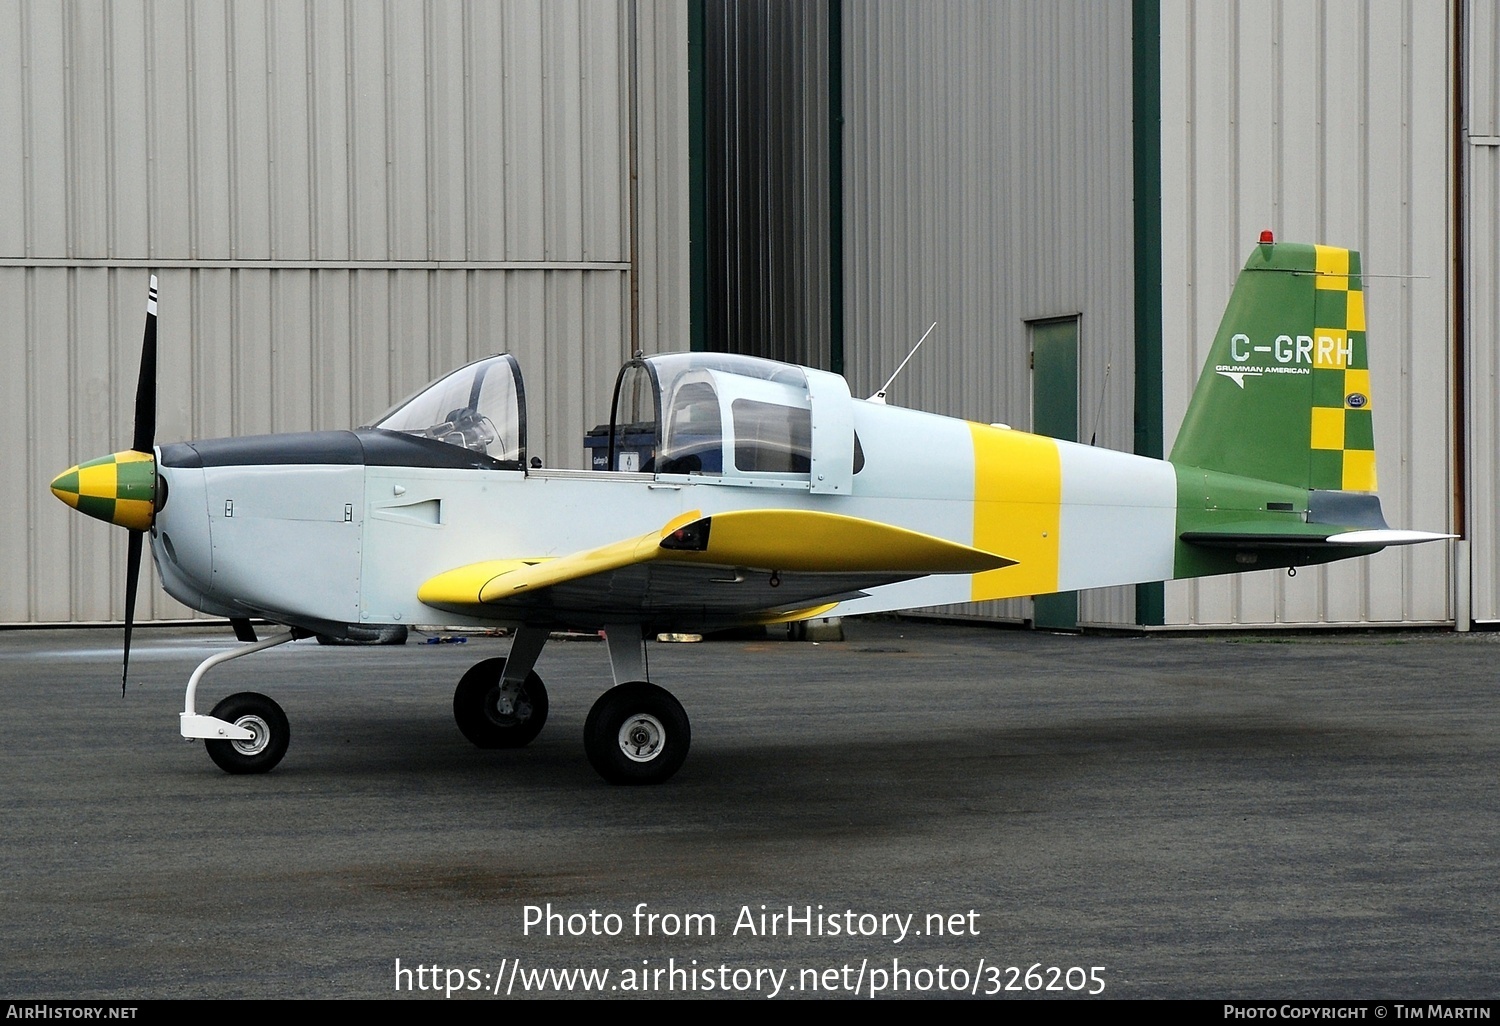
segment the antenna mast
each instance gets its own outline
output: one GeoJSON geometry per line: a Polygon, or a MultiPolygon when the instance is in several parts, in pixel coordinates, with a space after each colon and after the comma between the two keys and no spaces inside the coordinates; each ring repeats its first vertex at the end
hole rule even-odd
{"type": "Polygon", "coordinates": [[[885,383],[876,393],[869,397],[869,401],[885,405],[887,392],[891,385],[917,351],[936,327],[938,322],[934,322],[927,330],[885,383]]]}

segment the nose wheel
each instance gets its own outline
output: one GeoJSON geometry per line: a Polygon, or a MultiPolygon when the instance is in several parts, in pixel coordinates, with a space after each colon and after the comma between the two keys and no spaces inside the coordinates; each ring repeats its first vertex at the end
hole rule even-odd
{"type": "Polygon", "coordinates": [[[212,711],[211,716],[249,732],[250,737],[241,739],[207,739],[205,743],[208,754],[218,767],[231,774],[254,774],[268,772],[281,761],[287,750],[289,742],[289,724],[285,713],[275,701],[261,694],[245,692],[232,695],[220,702],[212,711]]]}
{"type": "Polygon", "coordinates": [[[654,784],[664,782],[675,774],[686,758],[690,742],[689,720],[682,706],[670,693],[656,685],[641,681],[618,684],[598,699],[587,717],[584,734],[585,750],[590,763],[607,782],[618,784],[654,784]]]}

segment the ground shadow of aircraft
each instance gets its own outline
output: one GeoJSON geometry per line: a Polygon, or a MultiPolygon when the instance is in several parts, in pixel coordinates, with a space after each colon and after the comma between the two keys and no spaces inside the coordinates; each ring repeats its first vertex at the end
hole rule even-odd
{"type": "Polygon", "coordinates": [[[218,663],[316,633],[335,637],[401,623],[514,628],[509,656],[477,663],[456,685],[453,713],[463,734],[479,747],[524,747],[547,720],[548,692],[532,667],[554,629],[603,630],[615,685],[595,702],[585,724],[586,756],[606,781],[653,784],[671,778],[687,756],[691,726],[680,702],[646,677],[644,638],[663,631],[694,631],[1320,563],[1449,536],[1387,527],[1377,496],[1360,256],[1337,247],[1276,243],[1266,233],[1241,272],[1170,458],[1162,461],[934,415],[855,398],[838,374],[727,354],[681,353],[631,359],[618,374],[601,470],[575,471],[528,466],[524,383],[517,360],[505,353],[472,363],[433,382],[364,429],[155,444],[156,285],[152,279],[131,449],[66,470],[51,488],[78,511],[129,529],[125,670],[143,541],[147,536],[164,589],[187,606],[234,621],[246,641],[252,616],[288,626],[290,632],[207,659],[189,679],[180,733],[205,740],[213,761],[232,774],[270,771],[286,752],[290,728],[279,705],[259,693],[232,694],[205,716],[195,710],[198,683],[218,663]]]}

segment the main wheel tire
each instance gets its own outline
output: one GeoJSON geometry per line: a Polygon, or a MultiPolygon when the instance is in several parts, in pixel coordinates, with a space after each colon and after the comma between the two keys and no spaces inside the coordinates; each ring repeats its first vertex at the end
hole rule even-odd
{"type": "Polygon", "coordinates": [[[245,692],[228,696],[212,709],[212,716],[251,731],[254,736],[248,740],[207,739],[205,743],[209,756],[224,771],[231,774],[251,774],[268,772],[282,760],[289,745],[289,725],[286,715],[276,702],[262,694],[245,692]]]}
{"type": "Polygon", "coordinates": [[[646,682],[626,682],[611,688],[595,702],[586,720],[584,735],[585,750],[590,763],[607,782],[618,784],[657,784],[670,779],[684,763],[690,744],[690,729],[688,717],[680,703],[666,690],[646,682]]]}
{"type": "Polygon", "coordinates": [[[501,708],[501,683],[506,662],[505,658],[492,658],[476,664],[461,679],[454,692],[454,716],[461,733],[476,746],[485,749],[516,748],[525,746],[537,737],[546,722],[549,706],[547,691],[540,677],[534,672],[528,673],[514,702],[507,708],[501,708]]]}

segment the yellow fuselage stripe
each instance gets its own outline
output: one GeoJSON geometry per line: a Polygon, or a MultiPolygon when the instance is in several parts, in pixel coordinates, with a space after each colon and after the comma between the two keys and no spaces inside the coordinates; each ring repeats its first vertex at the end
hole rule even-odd
{"type": "Polygon", "coordinates": [[[972,601],[1052,593],[1058,589],[1062,484],[1061,457],[1053,439],[971,423],[975,459],[974,548],[1001,553],[1018,562],[1014,565],[973,576],[972,601]]]}

